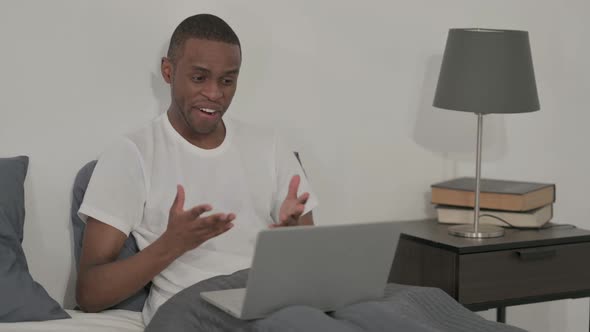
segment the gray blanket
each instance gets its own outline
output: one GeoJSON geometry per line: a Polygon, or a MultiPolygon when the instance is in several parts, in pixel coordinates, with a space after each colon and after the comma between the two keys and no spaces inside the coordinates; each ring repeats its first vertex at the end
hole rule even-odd
{"type": "Polygon", "coordinates": [[[501,332],[522,332],[522,329],[486,320],[465,308],[440,289],[434,288],[407,286],[396,284],[387,284],[384,299],[353,304],[328,314],[313,308],[304,306],[292,306],[276,312],[264,319],[251,321],[243,321],[232,317],[201,299],[199,293],[204,291],[246,287],[248,269],[226,276],[220,276],[200,282],[178,293],[160,307],[145,331],[149,332],[178,331],[196,332],[201,331],[213,332],[218,331],[271,332],[319,331],[326,332],[396,331],[413,332],[430,332],[439,331],[460,332],[464,331],[501,332]]]}

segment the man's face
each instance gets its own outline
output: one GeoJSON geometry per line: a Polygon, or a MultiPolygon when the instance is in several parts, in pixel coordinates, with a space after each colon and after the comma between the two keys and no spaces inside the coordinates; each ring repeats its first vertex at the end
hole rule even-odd
{"type": "Polygon", "coordinates": [[[213,133],[218,129],[221,122],[221,118],[230,105],[236,90],[238,77],[241,61],[241,52],[239,46],[222,42],[191,38],[187,40],[173,64],[167,59],[163,59],[162,72],[166,81],[171,85],[172,98],[171,111],[178,113],[173,115],[180,120],[182,126],[189,130],[191,135],[207,135],[213,133]]]}

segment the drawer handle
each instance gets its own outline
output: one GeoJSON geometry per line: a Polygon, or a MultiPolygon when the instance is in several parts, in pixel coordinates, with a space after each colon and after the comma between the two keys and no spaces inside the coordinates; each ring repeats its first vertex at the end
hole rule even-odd
{"type": "Polygon", "coordinates": [[[556,255],[556,249],[552,248],[553,249],[539,248],[534,248],[536,249],[531,249],[517,250],[516,252],[520,259],[523,260],[533,260],[544,259],[552,257],[556,255]]]}

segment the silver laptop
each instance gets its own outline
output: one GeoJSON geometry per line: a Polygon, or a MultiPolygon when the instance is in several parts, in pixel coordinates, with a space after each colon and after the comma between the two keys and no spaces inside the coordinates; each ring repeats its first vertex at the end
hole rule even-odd
{"type": "Polygon", "coordinates": [[[252,266],[248,278],[246,288],[204,292],[200,293],[203,299],[237,318],[246,320],[264,317],[282,308],[292,305],[308,305],[324,311],[331,311],[353,303],[382,297],[392,264],[399,237],[398,227],[395,222],[380,222],[359,224],[295,227],[264,230],[258,234],[252,266]]]}

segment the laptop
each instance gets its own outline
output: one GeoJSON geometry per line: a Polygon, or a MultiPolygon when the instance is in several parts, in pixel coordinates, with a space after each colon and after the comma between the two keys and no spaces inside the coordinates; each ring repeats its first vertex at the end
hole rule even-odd
{"type": "Polygon", "coordinates": [[[390,271],[399,238],[399,230],[395,222],[379,222],[356,224],[289,227],[261,231],[257,237],[254,256],[247,283],[246,288],[201,292],[201,297],[208,302],[235,317],[244,320],[263,318],[280,309],[292,305],[306,305],[325,311],[332,311],[350,304],[383,297],[385,287],[390,271]]]}

